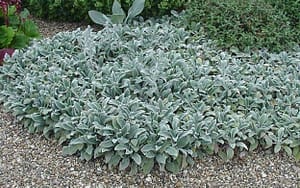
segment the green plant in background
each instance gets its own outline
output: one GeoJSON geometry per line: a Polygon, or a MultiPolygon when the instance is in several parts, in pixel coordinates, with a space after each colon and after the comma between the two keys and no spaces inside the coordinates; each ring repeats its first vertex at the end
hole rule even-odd
{"type": "Polygon", "coordinates": [[[112,15],[108,16],[98,11],[92,10],[88,12],[89,15],[93,22],[97,24],[104,25],[104,26],[108,24],[116,24],[127,23],[137,16],[142,12],[144,8],[145,0],[135,0],[132,5],[129,9],[128,12],[127,17],[118,0],[114,0],[114,2],[112,8],[112,15]]]}
{"type": "Polygon", "coordinates": [[[300,22],[300,1],[298,0],[265,0],[273,6],[277,8],[279,10],[283,11],[286,16],[290,19],[290,23],[294,26],[299,26],[300,22]]]}
{"type": "Polygon", "coordinates": [[[14,49],[19,49],[24,47],[28,44],[31,39],[39,37],[39,32],[37,27],[32,20],[28,19],[29,12],[26,8],[21,12],[20,1],[0,1],[0,64],[2,64],[3,58],[6,52],[11,55],[14,49]]]}
{"type": "MultiPolygon", "coordinates": [[[[180,11],[184,10],[190,1],[191,0],[146,0],[145,4],[145,8],[142,14],[142,16],[146,18],[153,17],[160,17],[166,15],[170,15],[170,12],[173,10],[180,11]]],[[[134,1],[132,0],[122,0],[120,1],[126,10],[127,9],[128,9],[132,3],[134,1]]]]}
{"type": "Polygon", "coordinates": [[[63,154],[68,155],[76,154],[83,160],[90,160],[94,158],[102,157],[109,167],[116,167],[120,170],[130,169],[133,174],[139,170],[149,174],[155,164],[162,170],[167,170],[175,173],[189,165],[193,165],[193,160],[199,158],[205,154],[217,154],[225,160],[230,160],[237,152],[245,150],[253,151],[259,146],[266,149],[271,149],[276,153],[282,150],[300,160],[300,89],[299,70],[300,48],[293,52],[283,52],[275,54],[260,50],[251,54],[218,50],[206,40],[193,40],[191,33],[168,22],[155,23],[147,21],[133,27],[123,24],[114,24],[96,33],[89,28],[83,31],[79,30],[58,34],[52,38],[36,41],[28,48],[16,51],[13,57],[6,59],[6,63],[0,69],[0,100],[6,109],[11,111],[31,133],[40,132],[48,139],[53,138],[63,145],[63,154]]]}
{"type": "MultiPolygon", "coordinates": [[[[96,10],[101,12],[104,14],[110,14],[110,11],[113,4],[114,0],[58,0],[60,1],[54,0],[23,0],[22,2],[24,7],[28,8],[35,16],[45,19],[65,21],[88,21],[90,20],[87,14],[89,10],[96,10]]],[[[145,18],[154,17],[159,17],[170,13],[171,10],[177,10],[179,11],[184,9],[186,5],[189,0],[145,0],[145,8],[141,16],[145,18]]],[[[119,0],[125,10],[128,10],[132,4],[134,0],[119,0]]]]}
{"type": "MultiPolygon", "coordinates": [[[[203,27],[209,38],[216,40],[219,46],[223,48],[228,48],[235,46],[241,50],[250,49],[256,49],[267,48],[273,52],[278,52],[284,50],[292,49],[296,45],[300,44],[299,29],[292,20],[296,20],[290,15],[296,15],[300,13],[299,9],[288,16],[287,11],[284,7],[288,7],[284,1],[274,1],[270,3],[266,0],[251,0],[247,1],[241,0],[196,0],[191,3],[186,16],[188,24],[188,27],[196,23],[200,23],[203,27]],[[278,5],[284,5],[283,9],[278,5]]],[[[294,6],[293,1],[289,1],[290,6],[294,6]]],[[[299,5],[295,6],[299,8],[299,5]]]]}
{"type": "Polygon", "coordinates": [[[289,21],[291,25],[294,29],[293,28],[293,32],[295,32],[296,40],[296,42],[300,43],[299,40],[300,42],[300,1],[298,0],[267,0],[267,2],[268,2],[272,5],[278,10],[283,12],[289,19],[289,21]]]}
{"type": "Polygon", "coordinates": [[[37,27],[33,21],[29,19],[28,20],[29,12],[27,9],[25,9],[19,13],[18,12],[16,6],[8,6],[7,13],[6,11],[5,13],[3,9],[0,9],[0,37],[0,48],[21,48],[25,47],[28,43],[30,39],[34,38],[39,37],[39,32],[37,27]],[[5,24],[5,20],[7,20],[6,22],[5,24]]]}

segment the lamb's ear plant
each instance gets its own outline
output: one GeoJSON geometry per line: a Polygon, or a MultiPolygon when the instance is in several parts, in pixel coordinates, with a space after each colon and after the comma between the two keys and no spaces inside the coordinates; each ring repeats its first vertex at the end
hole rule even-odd
{"type": "Polygon", "coordinates": [[[112,15],[109,15],[107,16],[99,11],[91,10],[88,12],[89,16],[94,23],[99,24],[105,26],[105,25],[118,24],[122,24],[122,23],[126,24],[141,13],[143,11],[145,3],[145,0],[135,0],[132,5],[129,9],[126,18],[126,14],[122,8],[120,2],[119,4],[118,0],[115,0],[112,7],[112,15]]]}
{"type": "Polygon", "coordinates": [[[218,155],[225,161],[232,159],[238,152],[247,150],[251,152],[257,148],[271,149],[276,153],[284,151],[289,155],[293,155],[296,160],[300,160],[300,81],[299,77],[300,47],[294,52],[283,52],[279,54],[273,54],[263,51],[251,54],[241,53],[235,50],[231,52],[218,50],[206,40],[194,39],[192,33],[174,26],[170,21],[159,23],[148,20],[132,26],[119,24],[104,28],[98,32],[93,32],[90,27],[84,31],[78,30],[71,32],[59,33],[51,38],[33,41],[29,48],[17,50],[12,57],[5,56],[5,64],[0,67],[0,104],[9,111],[32,133],[40,133],[49,139],[56,139],[62,146],[62,155],[77,155],[83,160],[91,160],[101,157],[108,167],[123,170],[130,170],[131,174],[139,172],[149,173],[155,168],[175,173],[193,164],[195,159],[199,159],[205,155],[218,155]]]}

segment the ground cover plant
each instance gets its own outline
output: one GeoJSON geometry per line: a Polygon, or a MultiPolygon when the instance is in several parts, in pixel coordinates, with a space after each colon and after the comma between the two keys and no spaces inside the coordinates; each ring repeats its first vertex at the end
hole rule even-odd
{"type": "Polygon", "coordinates": [[[247,1],[241,0],[195,0],[191,2],[187,12],[186,20],[189,26],[199,23],[204,29],[208,37],[217,41],[219,47],[228,49],[234,46],[242,50],[254,50],[266,48],[273,52],[278,52],[286,50],[290,50],[296,45],[300,45],[300,35],[299,20],[300,4],[298,0],[284,1],[276,0],[272,1],[266,0],[251,0],[247,1]]]}
{"type": "Polygon", "coordinates": [[[217,154],[225,160],[231,159],[237,152],[245,150],[253,151],[259,146],[272,149],[276,153],[282,150],[300,160],[300,76],[298,71],[300,67],[300,49],[290,52],[283,52],[276,54],[261,51],[251,54],[218,50],[204,38],[195,39],[190,33],[167,22],[157,23],[148,21],[132,27],[125,25],[111,25],[98,32],[94,32],[89,28],[83,31],[79,30],[57,34],[52,38],[34,42],[29,48],[16,51],[12,57],[6,57],[6,64],[0,68],[0,100],[6,109],[12,112],[23,125],[32,133],[40,132],[47,138],[56,140],[63,145],[63,154],[68,155],[76,154],[84,160],[102,157],[109,166],[123,170],[127,169],[134,173],[140,170],[147,174],[156,166],[162,170],[167,170],[175,173],[189,165],[193,165],[193,160],[208,154],[217,154]]]}

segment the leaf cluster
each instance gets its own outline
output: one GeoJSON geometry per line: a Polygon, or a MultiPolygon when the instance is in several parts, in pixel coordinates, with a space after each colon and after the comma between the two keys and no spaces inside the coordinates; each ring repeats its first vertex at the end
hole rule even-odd
{"type": "Polygon", "coordinates": [[[287,17],[288,17],[291,24],[292,25],[296,27],[298,26],[299,28],[300,20],[300,1],[298,0],[267,0],[267,2],[271,4],[271,5],[275,7],[279,10],[282,10],[287,17]]]}
{"type": "Polygon", "coordinates": [[[242,50],[254,50],[266,48],[273,52],[278,52],[291,49],[296,45],[300,45],[299,12],[300,12],[299,1],[282,1],[278,0],[274,1],[264,0],[251,0],[247,1],[241,0],[193,0],[187,11],[186,20],[187,18],[187,27],[192,28],[195,23],[199,23],[203,28],[209,38],[217,41],[219,47],[227,49],[234,46],[242,50]]]}
{"type": "Polygon", "coordinates": [[[276,54],[261,51],[251,54],[236,52],[226,52],[217,50],[206,40],[193,40],[190,33],[169,23],[155,23],[148,21],[132,28],[127,25],[113,25],[95,33],[89,28],[83,31],[79,30],[57,34],[53,38],[35,42],[29,48],[16,51],[13,57],[6,59],[7,63],[0,68],[0,102],[17,117],[30,132],[40,132],[47,138],[54,138],[63,146],[63,153],[67,155],[75,154],[86,160],[102,157],[107,164],[120,170],[130,170],[132,174],[141,171],[148,173],[155,167],[175,173],[189,165],[193,165],[193,160],[201,157],[206,154],[217,154],[225,160],[231,159],[237,152],[245,150],[253,151],[259,146],[273,149],[275,153],[283,150],[300,160],[300,81],[299,77],[300,51],[276,54]]]}
{"type": "Polygon", "coordinates": [[[127,16],[126,16],[125,12],[122,8],[121,5],[118,0],[114,0],[114,2],[112,8],[112,15],[107,16],[104,14],[98,11],[92,10],[88,12],[89,16],[92,20],[94,23],[99,24],[104,26],[114,24],[126,24],[141,13],[143,11],[145,4],[145,0],[135,0],[130,8],[129,8],[127,16]]]}
{"type": "Polygon", "coordinates": [[[0,65],[2,65],[3,59],[6,54],[12,55],[14,49],[22,48],[26,46],[32,38],[35,38],[39,36],[39,32],[37,27],[34,22],[28,19],[29,13],[27,9],[21,10],[21,4],[20,0],[0,1],[0,65]]]}
{"type": "Polygon", "coordinates": [[[8,5],[7,3],[7,10],[5,13],[5,9],[0,9],[0,49],[3,48],[22,48],[26,46],[29,42],[30,39],[34,38],[39,37],[39,32],[37,27],[33,21],[28,18],[29,16],[29,11],[26,9],[20,12],[17,10],[17,6],[13,5],[8,5]]]}

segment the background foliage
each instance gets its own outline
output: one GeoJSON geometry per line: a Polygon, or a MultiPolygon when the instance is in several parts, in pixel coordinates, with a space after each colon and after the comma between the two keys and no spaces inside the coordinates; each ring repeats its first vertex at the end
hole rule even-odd
{"type": "Polygon", "coordinates": [[[29,42],[31,39],[39,37],[39,33],[38,28],[34,22],[28,18],[29,14],[28,10],[18,11],[17,10],[15,6],[9,6],[6,14],[1,8],[0,11],[0,49],[5,48],[22,48],[26,46],[29,42]]]}
{"type": "Polygon", "coordinates": [[[29,12],[27,9],[21,10],[21,0],[5,0],[7,1],[0,0],[0,65],[4,64],[3,63],[3,59],[6,54],[12,55],[15,49],[22,48],[29,44],[30,40],[34,38],[39,38],[39,33],[38,28],[33,21],[29,19],[29,12]]]}
{"type": "Polygon", "coordinates": [[[282,10],[287,17],[288,17],[290,21],[293,26],[298,26],[299,28],[300,20],[300,1],[298,0],[265,0],[269,3],[275,7],[279,10],[282,10]]]}
{"type": "Polygon", "coordinates": [[[187,26],[191,28],[196,22],[203,26],[208,37],[216,40],[221,48],[229,48],[234,46],[242,50],[249,49],[258,49],[266,47],[271,51],[276,52],[284,50],[292,49],[295,45],[300,44],[299,16],[300,12],[300,2],[296,0],[286,1],[277,0],[273,1],[265,0],[251,0],[247,1],[241,0],[194,0],[190,5],[187,11],[187,26]]]}
{"type": "MultiPolygon", "coordinates": [[[[23,0],[23,5],[29,9],[35,16],[43,18],[52,20],[73,21],[85,21],[89,20],[87,14],[89,10],[96,10],[104,13],[105,14],[111,14],[111,8],[114,0],[46,0],[23,0]]],[[[161,16],[170,13],[170,10],[181,10],[185,7],[187,0],[146,0],[145,8],[142,15],[146,18],[153,16],[161,16]]],[[[122,6],[127,11],[132,4],[133,0],[120,0],[122,6]]]]}
{"type": "Polygon", "coordinates": [[[59,144],[64,144],[63,153],[67,155],[75,154],[85,161],[102,156],[109,167],[117,167],[121,170],[130,169],[133,174],[138,170],[148,173],[157,165],[160,169],[175,172],[193,163],[193,159],[198,158],[205,154],[216,154],[225,160],[231,159],[235,153],[244,150],[254,151],[258,146],[266,149],[270,148],[276,153],[282,150],[300,160],[300,80],[299,76],[300,56],[300,49],[294,52],[275,54],[260,51],[251,54],[216,50],[206,39],[194,40],[189,32],[165,22],[160,24],[148,21],[132,27],[125,25],[113,25],[95,33],[90,30],[60,33],[52,38],[33,43],[29,48],[16,51],[12,58],[7,58],[4,66],[0,67],[0,102],[17,117],[30,132],[41,132],[45,137],[58,139],[59,144]]]}

